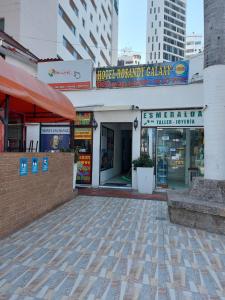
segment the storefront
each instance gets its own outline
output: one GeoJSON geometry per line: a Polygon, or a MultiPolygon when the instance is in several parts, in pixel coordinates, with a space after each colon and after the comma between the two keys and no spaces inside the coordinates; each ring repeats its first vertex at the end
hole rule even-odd
{"type": "Polygon", "coordinates": [[[155,179],[156,187],[171,188],[181,188],[189,186],[194,176],[204,176],[204,140],[203,117],[202,109],[190,109],[188,110],[166,110],[142,111],[142,118],[141,143],[141,152],[147,152],[153,159],[155,163],[155,179]]]}

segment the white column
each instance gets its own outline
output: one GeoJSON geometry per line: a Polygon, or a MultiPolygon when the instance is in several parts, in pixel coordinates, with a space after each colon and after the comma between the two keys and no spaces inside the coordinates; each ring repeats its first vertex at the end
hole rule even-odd
{"type": "Polygon", "coordinates": [[[204,113],[205,139],[205,178],[208,179],[221,180],[225,180],[225,82],[225,65],[216,65],[208,67],[204,71],[204,101],[207,106],[204,113]]]}
{"type": "Polygon", "coordinates": [[[100,163],[100,132],[101,124],[100,119],[98,113],[94,112],[95,120],[96,120],[98,124],[98,126],[96,130],[93,129],[93,148],[92,171],[92,186],[94,187],[98,187],[99,185],[99,181],[100,163]]]}

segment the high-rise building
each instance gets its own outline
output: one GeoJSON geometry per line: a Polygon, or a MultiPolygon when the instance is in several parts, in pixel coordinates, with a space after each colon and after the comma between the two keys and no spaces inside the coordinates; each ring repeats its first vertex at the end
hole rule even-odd
{"type": "Polygon", "coordinates": [[[203,52],[204,47],[203,36],[201,35],[197,35],[193,33],[193,34],[186,37],[186,45],[185,54],[185,58],[188,58],[196,54],[203,52]]]}
{"type": "Polygon", "coordinates": [[[168,61],[175,61],[184,59],[185,53],[186,20],[186,0],[148,0],[147,11],[147,29],[146,52],[146,61],[149,63],[154,63],[168,61]]]}
{"type": "Polygon", "coordinates": [[[40,58],[53,58],[58,57],[64,60],[83,59],[92,59],[95,66],[117,65],[118,35],[118,0],[28,0],[0,0],[0,27],[40,58]]]}

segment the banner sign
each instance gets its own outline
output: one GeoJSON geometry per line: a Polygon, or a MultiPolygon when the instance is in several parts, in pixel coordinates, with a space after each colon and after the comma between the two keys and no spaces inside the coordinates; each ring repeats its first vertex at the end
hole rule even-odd
{"type": "Polygon", "coordinates": [[[159,64],[154,64],[131,66],[118,67],[100,68],[96,68],[96,88],[118,88],[131,87],[150,86],[171,85],[188,84],[189,65],[189,61],[179,61],[177,62],[167,62],[159,64]]]}
{"type": "Polygon", "coordinates": [[[19,170],[20,176],[27,176],[28,174],[28,159],[26,158],[20,158],[20,168],[19,170]]]}
{"type": "Polygon", "coordinates": [[[86,89],[90,89],[92,86],[92,82],[93,64],[92,60],[75,60],[71,61],[63,61],[40,63],[38,65],[38,79],[48,84],[54,88],[58,90],[65,91],[77,90],[86,89]]]}
{"type": "Polygon", "coordinates": [[[77,140],[92,140],[92,128],[75,128],[74,133],[74,139],[77,140]]]}
{"type": "Polygon", "coordinates": [[[77,169],[77,175],[76,182],[80,184],[85,184],[91,183],[91,166],[92,162],[91,155],[83,154],[84,155],[80,155],[78,164],[77,169]]]}
{"type": "Polygon", "coordinates": [[[61,149],[68,149],[70,144],[70,127],[41,127],[41,152],[58,151],[61,149]]]}
{"type": "Polygon", "coordinates": [[[32,157],[32,169],[31,167],[32,174],[37,174],[38,172],[38,158],[32,157]]]}
{"type": "Polygon", "coordinates": [[[49,162],[48,157],[43,157],[42,162],[42,172],[47,172],[48,170],[49,162]]]}
{"type": "Polygon", "coordinates": [[[171,110],[165,111],[167,110],[159,111],[143,111],[142,114],[142,127],[189,127],[193,126],[196,127],[200,127],[204,126],[203,114],[202,110],[192,109],[194,110],[171,110]]]}

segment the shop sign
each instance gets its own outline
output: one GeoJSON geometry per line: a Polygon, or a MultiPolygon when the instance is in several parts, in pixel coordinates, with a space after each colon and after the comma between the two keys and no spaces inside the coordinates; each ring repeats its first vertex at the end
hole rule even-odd
{"type": "Polygon", "coordinates": [[[32,174],[37,174],[38,172],[38,158],[32,157],[32,169],[31,167],[32,174]]]}
{"type": "Polygon", "coordinates": [[[77,140],[92,140],[92,128],[75,128],[74,135],[74,139],[77,140]]]}
{"type": "Polygon", "coordinates": [[[19,170],[20,176],[27,176],[28,174],[28,159],[26,158],[20,158],[20,168],[19,170]]]}
{"type": "Polygon", "coordinates": [[[61,149],[68,149],[70,144],[70,127],[49,127],[45,126],[47,127],[41,127],[41,152],[58,151],[61,149]]]}
{"type": "Polygon", "coordinates": [[[77,183],[90,183],[91,181],[91,155],[84,154],[79,156],[79,160],[77,168],[77,183]]]}
{"type": "Polygon", "coordinates": [[[48,84],[54,88],[58,90],[66,91],[75,90],[89,89],[92,87],[92,83],[93,63],[91,60],[74,60],[72,61],[63,61],[40,63],[38,65],[38,79],[48,84]]]}
{"type": "Polygon", "coordinates": [[[90,112],[77,112],[76,115],[75,125],[77,126],[81,126],[83,125],[88,126],[86,125],[91,125],[92,117],[92,113],[90,112]]]}
{"type": "Polygon", "coordinates": [[[48,158],[49,157],[43,157],[42,162],[42,172],[47,172],[48,170],[49,163],[48,158]]]}
{"type": "Polygon", "coordinates": [[[202,110],[196,109],[192,110],[171,110],[165,111],[167,110],[159,111],[143,111],[142,114],[142,127],[192,127],[192,126],[196,127],[200,127],[204,125],[203,118],[203,114],[202,110]]]}
{"type": "Polygon", "coordinates": [[[117,67],[101,68],[96,68],[96,88],[122,88],[127,87],[150,86],[156,86],[165,85],[163,86],[173,85],[188,84],[189,65],[189,61],[180,61],[176,62],[167,62],[159,64],[152,64],[132,66],[117,67]]]}

